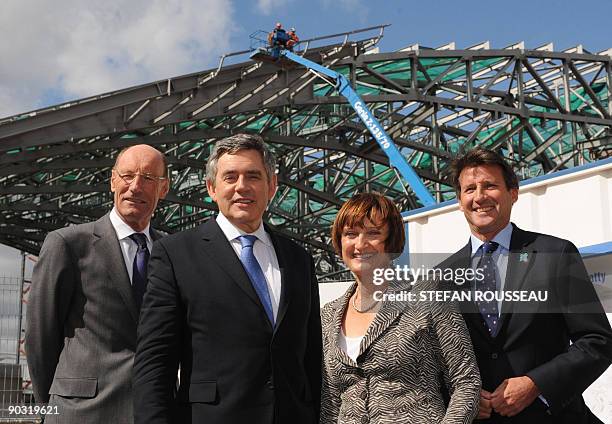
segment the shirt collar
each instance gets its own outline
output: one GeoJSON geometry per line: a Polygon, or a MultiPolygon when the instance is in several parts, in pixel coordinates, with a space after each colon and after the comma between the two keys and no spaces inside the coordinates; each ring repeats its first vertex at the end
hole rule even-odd
{"type": "MultiPolygon", "coordinates": [[[[500,247],[501,247],[508,251],[510,250],[510,242],[512,234],[513,228],[511,223],[509,222],[502,230],[497,233],[491,241],[498,243],[500,247]]],[[[472,234],[470,236],[471,248],[471,252],[472,258],[477,253],[479,249],[484,243],[484,242],[472,234]]]]}
{"type": "Polygon", "coordinates": [[[250,234],[255,236],[261,241],[269,247],[273,247],[271,240],[263,225],[262,221],[260,225],[256,231],[252,233],[248,233],[240,229],[234,225],[220,212],[215,220],[219,226],[226,237],[230,242],[234,240],[240,236],[250,234]]]}
{"type": "MultiPolygon", "coordinates": [[[[118,240],[122,240],[137,232],[124,221],[119,215],[114,206],[109,215],[110,220],[113,227],[117,235],[118,240]]],[[[150,236],[150,224],[147,225],[143,231],[141,231],[147,238],[148,243],[152,243],[152,240],[150,236]]]]}

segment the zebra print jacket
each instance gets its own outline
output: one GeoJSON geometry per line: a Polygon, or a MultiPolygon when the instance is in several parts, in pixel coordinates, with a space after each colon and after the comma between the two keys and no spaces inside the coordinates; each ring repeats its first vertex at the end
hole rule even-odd
{"type": "Polygon", "coordinates": [[[356,364],[338,345],[343,316],[349,301],[357,286],[353,284],[343,296],[325,305],[322,310],[324,360],[321,414],[321,424],[370,424],[470,423],[477,416],[481,381],[468,330],[459,312],[450,303],[434,302],[384,302],[362,340],[356,364]],[[450,402],[444,402],[450,393],[450,402]]]}

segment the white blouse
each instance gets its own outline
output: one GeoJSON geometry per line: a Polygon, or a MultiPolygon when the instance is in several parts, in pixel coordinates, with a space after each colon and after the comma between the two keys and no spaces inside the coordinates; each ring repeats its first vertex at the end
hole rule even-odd
{"type": "Polygon", "coordinates": [[[360,350],[360,345],[362,340],[364,336],[352,337],[347,337],[342,329],[340,331],[339,343],[340,347],[353,361],[357,362],[357,358],[359,354],[360,350]]]}

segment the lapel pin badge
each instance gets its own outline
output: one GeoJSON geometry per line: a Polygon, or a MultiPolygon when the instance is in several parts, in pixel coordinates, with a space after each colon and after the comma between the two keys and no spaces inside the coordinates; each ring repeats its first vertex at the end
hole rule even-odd
{"type": "Polygon", "coordinates": [[[519,262],[528,262],[529,258],[529,254],[525,252],[521,253],[520,252],[519,258],[519,262]]]}

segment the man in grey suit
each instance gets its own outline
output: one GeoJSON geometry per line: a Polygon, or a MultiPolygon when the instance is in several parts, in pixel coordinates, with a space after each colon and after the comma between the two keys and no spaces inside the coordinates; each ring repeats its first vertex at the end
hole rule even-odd
{"type": "Polygon", "coordinates": [[[80,424],[110,423],[120,424],[133,422],[132,369],[136,345],[136,331],[140,307],[146,284],[146,268],[152,242],[161,236],[150,228],[150,220],[159,200],[165,197],[169,187],[165,159],[162,153],[148,145],[136,145],[123,150],[118,156],[111,176],[111,190],[114,194],[113,210],[95,222],[60,229],[49,234],[44,243],[32,277],[32,290],[27,312],[26,347],[30,372],[36,401],[56,406],[58,415],[47,415],[45,423],[80,424]]]}

